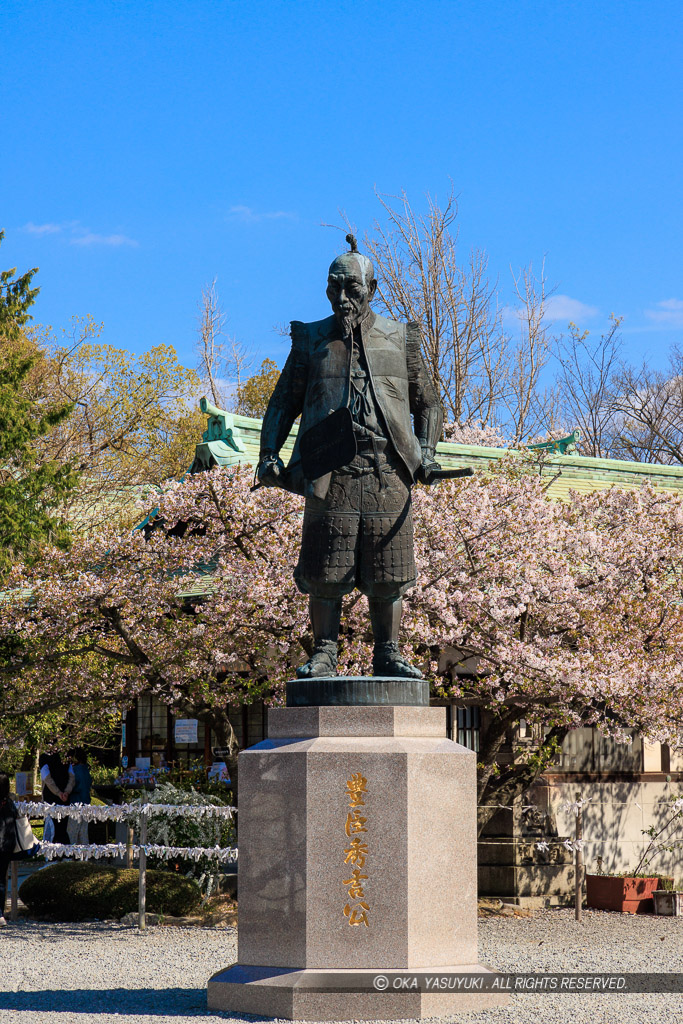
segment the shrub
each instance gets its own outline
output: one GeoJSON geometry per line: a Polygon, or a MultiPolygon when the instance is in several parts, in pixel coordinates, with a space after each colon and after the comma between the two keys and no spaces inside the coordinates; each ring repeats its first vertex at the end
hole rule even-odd
{"type": "MultiPolygon", "coordinates": [[[[179,847],[227,847],[235,844],[235,827],[230,819],[214,817],[195,817],[191,814],[181,816],[159,813],[148,816],[148,843],[179,847]]],[[[197,792],[193,787],[183,791],[168,783],[163,783],[154,790],[141,796],[135,803],[202,806],[213,805],[224,805],[226,801],[215,796],[197,792]]],[[[200,887],[204,895],[211,895],[221,872],[227,869],[208,856],[197,859],[178,858],[177,862],[186,877],[194,879],[200,887]]],[[[160,863],[150,855],[149,864],[160,863]]],[[[136,829],[139,829],[139,818],[136,818],[136,829]]]]}
{"type": "MultiPolygon", "coordinates": [[[[22,900],[37,916],[72,922],[91,919],[119,918],[138,909],[138,870],[98,865],[87,862],[63,862],[45,868],[29,876],[18,889],[22,900]]],[[[152,913],[182,916],[194,910],[200,902],[201,894],[197,885],[180,875],[166,871],[147,870],[147,910],[152,913]]]]}

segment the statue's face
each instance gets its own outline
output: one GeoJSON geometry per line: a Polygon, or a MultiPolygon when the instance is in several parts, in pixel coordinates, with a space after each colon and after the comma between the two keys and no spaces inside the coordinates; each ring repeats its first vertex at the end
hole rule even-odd
{"type": "Polygon", "coordinates": [[[330,268],[326,294],[332,306],[333,312],[343,326],[352,327],[363,319],[369,310],[370,301],[375,294],[377,283],[374,279],[369,281],[366,280],[361,263],[354,255],[350,254],[336,259],[330,268]]]}

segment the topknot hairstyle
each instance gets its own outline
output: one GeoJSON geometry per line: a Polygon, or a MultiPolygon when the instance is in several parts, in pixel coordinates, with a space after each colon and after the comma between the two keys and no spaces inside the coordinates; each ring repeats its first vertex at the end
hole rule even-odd
{"type": "Polygon", "coordinates": [[[350,233],[346,235],[346,241],[350,247],[349,251],[342,254],[335,259],[330,267],[330,273],[337,263],[347,260],[351,255],[357,260],[366,283],[371,282],[374,278],[374,267],[372,262],[366,255],[359,253],[357,239],[355,235],[350,233]]]}

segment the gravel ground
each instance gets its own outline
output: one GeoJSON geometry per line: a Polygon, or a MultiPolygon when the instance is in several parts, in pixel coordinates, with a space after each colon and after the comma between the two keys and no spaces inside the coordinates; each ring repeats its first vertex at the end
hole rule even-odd
{"type": "MultiPolygon", "coordinates": [[[[48,925],[21,921],[0,932],[0,1023],[14,1024],[196,1024],[198,1018],[211,1022],[254,1019],[207,1012],[204,991],[208,976],[236,959],[236,931],[153,927],[146,934],[115,924],[48,925]]],[[[577,926],[571,910],[549,910],[530,918],[493,917],[480,920],[480,961],[503,971],[586,971],[683,972],[683,920],[585,911],[585,921],[577,926]]],[[[623,1024],[683,1024],[683,995],[655,994],[550,994],[513,995],[509,1007],[457,1017],[464,1024],[623,1024]]]]}

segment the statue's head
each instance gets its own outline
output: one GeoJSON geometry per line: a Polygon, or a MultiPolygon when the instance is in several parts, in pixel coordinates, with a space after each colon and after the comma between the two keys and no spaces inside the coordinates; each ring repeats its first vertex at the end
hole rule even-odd
{"type": "Polygon", "coordinates": [[[377,285],[371,260],[358,252],[355,237],[350,234],[345,237],[350,246],[350,251],[338,256],[330,266],[328,274],[327,295],[335,315],[342,326],[345,334],[363,319],[369,310],[369,305],[376,291],[377,285]]]}

